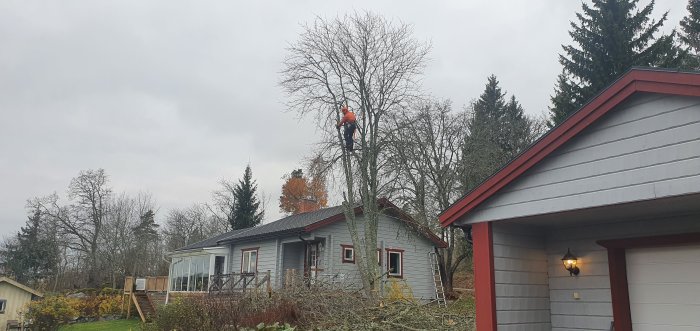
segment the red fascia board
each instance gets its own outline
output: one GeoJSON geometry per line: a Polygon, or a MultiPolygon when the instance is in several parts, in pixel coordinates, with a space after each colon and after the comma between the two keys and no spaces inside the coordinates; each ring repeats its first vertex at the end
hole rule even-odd
{"type": "Polygon", "coordinates": [[[568,141],[626,99],[635,92],[646,92],[688,96],[700,96],[700,75],[693,73],[674,72],[633,69],[604,91],[561,124],[552,130],[536,143],[506,166],[474,190],[463,197],[440,215],[439,219],[442,226],[448,226],[486,200],[555,150],[568,141]]]}

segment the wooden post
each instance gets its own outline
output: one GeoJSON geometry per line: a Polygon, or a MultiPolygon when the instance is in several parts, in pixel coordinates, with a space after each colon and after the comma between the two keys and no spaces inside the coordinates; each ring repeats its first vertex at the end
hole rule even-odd
{"type": "Polygon", "coordinates": [[[127,319],[131,318],[130,317],[131,309],[131,303],[132,299],[131,296],[133,296],[133,293],[131,293],[129,294],[127,313],[127,319]]]}
{"type": "Polygon", "coordinates": [[[269,270],[267,270],[267,285],[268,297],[271,297],[272,295],[271,278],[271,271],[269,270]]]}

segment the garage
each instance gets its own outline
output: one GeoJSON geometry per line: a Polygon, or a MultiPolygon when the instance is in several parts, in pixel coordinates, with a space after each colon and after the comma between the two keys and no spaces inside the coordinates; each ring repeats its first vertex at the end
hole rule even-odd
{"type": "Polygon", "coordinates": [[[700,330],[700,245],[629,249],[626,254],[628,287],[633,330],[638,331],[654,330],[661,331],[700,330]]]}

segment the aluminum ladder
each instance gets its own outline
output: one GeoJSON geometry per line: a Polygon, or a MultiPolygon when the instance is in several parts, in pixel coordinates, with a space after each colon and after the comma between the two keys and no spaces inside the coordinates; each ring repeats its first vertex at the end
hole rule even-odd
{"type": "Polygon", "coordinates": [[[443,284],[437,256],[436,252],[430,252],[429,255],[430,264],[434,282],[435,288],[435,301],[437,301],[439,306],[445,307],[447,306],[443,284]]]}

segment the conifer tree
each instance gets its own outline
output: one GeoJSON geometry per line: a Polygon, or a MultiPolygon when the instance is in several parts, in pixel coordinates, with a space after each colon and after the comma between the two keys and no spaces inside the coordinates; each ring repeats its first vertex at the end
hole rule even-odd
{"type": "Polygon", "coordinates": [[[680,22],[681,29],[680,38],[683,43],[687,46],[690,54],[687,65],[688,67],[696,70],[700,69],[700,1],[696,0],[690,0],[686,8],[688,12],[686,16],[680,22]]]}
{"type": "Polygon", "coordinates": [[[47,231],[43,231],[46,225],[39,210],[35,210],[31,216],[29,216],[25,226],[20,229],[16,236],[16,240],[7,243],[3,250],[4,259],[3,268],[14,276],[17,281],[24,283],[34,284],[45,279],[55,272],[59,262],[59,256],[58,245],[55,239],[47,231]]]}
{"type": "Polygon", "coordinates": [[[232,227],[234,230],[247,228],[259,225],[261,223],[264,216],[264,210],[261,210],[260,202],[256,194],[257,188],[257,184],[252,178],[252,171],[250,165],[248,165],[245,170],[244,177],[239,181],[234,190],[235,199],[237,203],[234,210],[234,223],[232,227]]]}
{"type": "Polygon", "coordinates": [[[674,44],[675,31],[668,35],[655,36],[668,18],[665,12],[658,22],[649,18],[655,5],[654,0],[639,10],[637,8],[638,0],[592,0],[593,6],[583,3],[581,13],[577,13],[578,23],[572,22],[569,34],[576,44],[563,46],[564,54],[560,54],[559,60],[565,72],[559,77],[552,101],[550,127],[557,124],[633,66],[678,67],[682,65],[687,54],[674,44]]]}
{"type": "Polygon", "coordinates": [[[513,95],[507,103],[506,94],[501,89],[496,76],[491,75],[480,98],[472,106],[472,113],[467,123],[469,133],[464,142],[462,149],[463,160],[462,167],[461,183],[463,191],[467,191],[479,184],[496,170],[530,143],[533,137],[532,130],[532,120],[525,116],[521,106],[513,95]]]}

